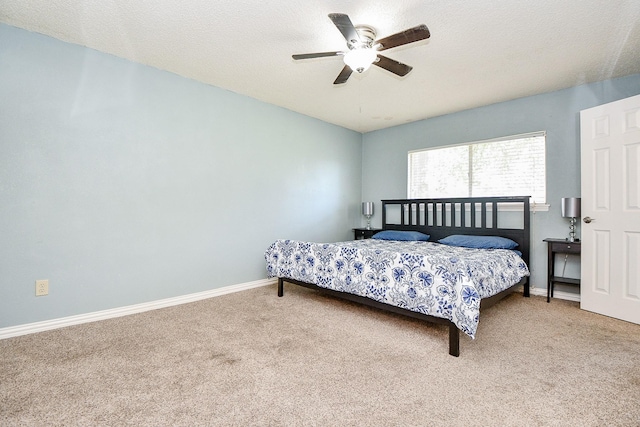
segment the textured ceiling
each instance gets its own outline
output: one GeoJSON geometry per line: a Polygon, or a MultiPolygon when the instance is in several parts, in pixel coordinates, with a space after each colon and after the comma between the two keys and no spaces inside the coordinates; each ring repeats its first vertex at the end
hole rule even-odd
{"type": "Polygon", "coordinates": [[[302,1],[280,0],[192,0],[179,2],[168,0],[1,0],[0,5],[0,22],[37,32],[171,72],[273,104],[360,132],[365,132],[498,102],[640,72],[640,0],[384,0],[306,0],[302,1]],[[345,40],[327,15],[335,12],[348,14],[354,24],[366,24],[375,28],[379,38],[424,23],[432,33],[430,39],[386,51],[384,55],[415,67],[412,72],[401,78],[375,66],[360,75],[354,73],[346,84],[337,86],[332,84],[343,66],[341,57],[294,61],[291,54],[345,50],[345,40]]]}

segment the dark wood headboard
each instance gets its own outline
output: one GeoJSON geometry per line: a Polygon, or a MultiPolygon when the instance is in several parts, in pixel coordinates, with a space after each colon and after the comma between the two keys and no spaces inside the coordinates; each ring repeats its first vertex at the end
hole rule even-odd
{"type": "Polygon", "coordinates": [[[519,196],[517,197],[482,197],[460,198],[410,199],[382,200],[382,228],[388,230],[420,231],[431,236],[430,241],[435,241],[453,234],[482,235],[492,235],[506,237],[518,243],[517,250],[521,251],[523,260],[529,265],[530,249],[530,196],[519,196]]]}

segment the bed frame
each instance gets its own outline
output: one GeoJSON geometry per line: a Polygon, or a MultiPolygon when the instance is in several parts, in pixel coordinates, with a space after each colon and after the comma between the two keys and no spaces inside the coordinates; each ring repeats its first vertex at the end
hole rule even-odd
{"type": "MultiPolygon", "coordinates": [[[[419,231],[430,235],[430,241],[436,241],[452,234],[493,235],[506,237],[518,243],[518,250],[522,252],[522,258],[529,266],[530,246],[530,226],[529,195],[520,197],[487,197],[432,199],[410,199],[382,200],[382,229],[390,230],[419,231]]],[[[389,305],[361,296],[324,288],[308,283],[286,278],[278,278],[278,296],[282,297],[284,293],[283,281],[314,289],[339,298],[434,323],[447,325],[449,329],[449,354],[456,357],[460,355],[459,330],[454,323],[447,319],[436,317],[389,305]]],[[[528,277],[524,277],[519,283],[491,297],[481,300],[481,309],[486,309],[516,290],[520,285],[524,285],[524,296],[529,298],[529,284],[528,277]]]]}

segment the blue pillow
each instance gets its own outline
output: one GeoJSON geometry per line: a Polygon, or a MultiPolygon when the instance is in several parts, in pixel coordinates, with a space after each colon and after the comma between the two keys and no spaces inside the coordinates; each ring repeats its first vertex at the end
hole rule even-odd
{"type": "Polygon", "coordinates": [[[386,230],[385,230],[377,233],[372,236],[372,239],[388,240],[409,241],[427,241],[430,236],[421,232],[413,231],[386,230]]]}
{"type": "Polygon", "coordinates": [[[458,246],[470,248],[495,249],[513,249],[519,245],[512,240],[507,238],[496,236],[459,235],[452,235],[437,241],[440,243],[453,246],[458,246]]]}

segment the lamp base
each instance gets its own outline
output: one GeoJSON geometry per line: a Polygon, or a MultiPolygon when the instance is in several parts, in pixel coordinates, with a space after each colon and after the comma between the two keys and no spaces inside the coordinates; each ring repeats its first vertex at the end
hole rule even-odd
{"type": "Polygon", "coordinates": [[[576,219],[577,218],[573,217],[570,220],[570,230],[569,237],[566,239],[570,242],[575,242],[579,241],[579,239],[575,237],[576,219]]]}

